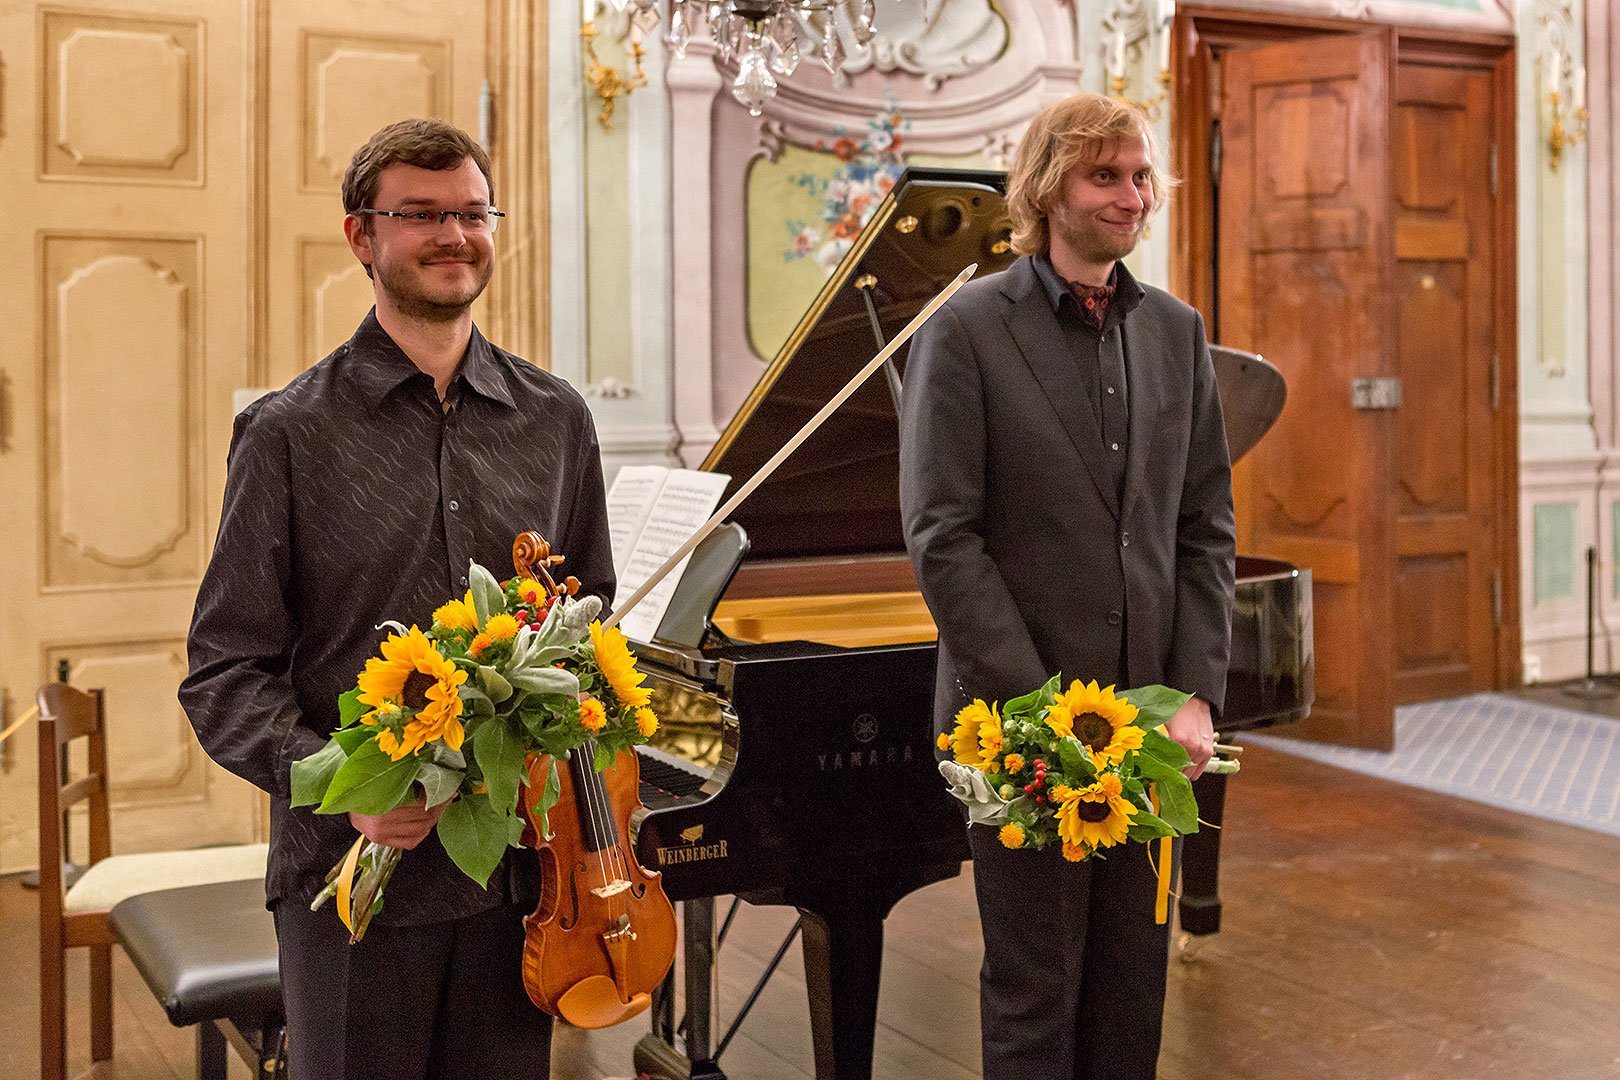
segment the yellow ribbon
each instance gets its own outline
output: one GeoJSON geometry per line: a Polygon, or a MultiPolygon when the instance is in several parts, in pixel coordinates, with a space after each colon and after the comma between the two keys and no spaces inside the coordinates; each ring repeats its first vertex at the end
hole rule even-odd
{"type": "MultiPolygon", "coordinates": [[[[1168,902],[1170,890],[1173,856],[1172,837],[1166,836],[1159,840],[1159,863],[1157,869],[1157,883],[1155,905],[1155,918],[1157,924],[1162,925],[1168,921],[1168,902]]],[[[1161,808],[1155,785],[1149,785],[1153,810],[1156,816],[1161,808]]]]}
{"type": "Polygon", "coordinates": [[[356,840],[345,857],[337,882],[336,900],[338,914],[345,927],[353,931],[353,923],[350,909],[351,903],[351,888],[361,850],[366,838],[362,834],[356,840]]]}

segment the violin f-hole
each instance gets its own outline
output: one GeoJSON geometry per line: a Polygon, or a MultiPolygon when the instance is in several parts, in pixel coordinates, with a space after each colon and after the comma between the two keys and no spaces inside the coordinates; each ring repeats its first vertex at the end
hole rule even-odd
{"type": "Polygon", "coordinates": [[[569,888],[572,916],[559,920],[559,927],[565,931],[571,930],[578,924],[580,909],[577,879],[578,875],[586,871],[586,865],[582,862],[578,862],[572,869],[569,876],[569,888]]]}

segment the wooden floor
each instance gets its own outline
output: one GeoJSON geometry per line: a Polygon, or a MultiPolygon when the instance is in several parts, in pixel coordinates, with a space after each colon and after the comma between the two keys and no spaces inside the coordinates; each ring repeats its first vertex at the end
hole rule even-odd
{"type": "MultiPolygon", "coordinates": [[[[1224,929],[1173,959],[1161,1075],[1166,1080],[1353,1080],[1620,1077],[1620,838],[1445,797],[1254,747],[1229,792],[1223,871],[1224,929]]],[[[979,1075],[976,976],[981,950],[968,866],[961,877],[913,895],[899,905],[889,921],[875,1073],[886,1080],[963,1080],[979,1075]]],[[[812,1075],[800,959],[795,949],[721,1061],[734,1080],[789,1080],[812,1075]]],[[[37,1075],[37,982],[34,896],[7,878],[0,881],[0,965],[11,975],[0,999],[0,1078],[37,1075]]],[[[127,961],[118,957],[115,1076],[129,1080],[194,1076],[192,1033],[171,1028],[127,961]]],[[[721,1017],[730,1017],[790,925],[792,912],[744,907],[721,958],[721,1017]]],[[[646,1027],[634,1022],[606,1033],[559,1032],[553,1073],[560,1080],[630,1076],[630,1048],[646,1027]]],[[[88,1065],[83,960],[73,964],[70,1052],[79,1071],[88,1065]]]]}

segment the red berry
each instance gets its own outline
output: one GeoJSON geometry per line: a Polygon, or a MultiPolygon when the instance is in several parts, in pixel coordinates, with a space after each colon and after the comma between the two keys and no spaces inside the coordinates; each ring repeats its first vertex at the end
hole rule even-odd
{"type": "Polygon", "coordinates": [[[1023,789],[1026,794],[1033,793],[1034,789],[1033,784],[1026,784],[1023,789]]]}
{"type": "Polygon", "coordinates": [[[542,628],[542,624],[537,622],[531,622],[528,627],[533,630],[538,631],[542,628]]]}
{"type": "Polygon", "coordinates": [[[1046,796],[1041,795],[1036,797],[1036,802],[1043,804],[1047,802],[1046,796]]]}
{"type": "Polygon", "coordinates": [[[515,617],[520,624],[529,622],[529,616],[527,610],[520,609],[515,613],[515,617]]]}
{"type": "Polygon", "coordinates": [[[1042,778],[1038,777],[1033,785],[1034,788],[1039,789],[1044,788],[1044,781],[1042,778]]]}

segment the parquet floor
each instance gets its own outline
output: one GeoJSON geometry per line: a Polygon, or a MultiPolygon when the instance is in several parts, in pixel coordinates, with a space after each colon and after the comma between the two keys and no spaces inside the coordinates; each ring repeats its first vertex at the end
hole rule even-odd
{"type": "MultiPolygon", "coordinates": [[[[1162,1080],[1366,1080],[1620,1077],[1620,838],[1437,795],[1254,747],[1229,791],[1222,877],[1224,929],[1172,960],[1162,1080]]],[[[875,1075],[886,1080],[966,1080],[979,1075],[976,975],[981,950],[968,866],[962,876],[906,898],[889,918],[875,1075]]],[[[0,1002],[0,1079],[37,1075],[37,983],[34,898],[13,879],[0,879],[0,968],[9,973],[0,1002]]],[[[735,1080],[789,1080],[811,1076],[809,1031],[799,956],[794,950],[721,1062],[735,1080]]],[[[192,1033],[172,1029],[126,960],[118,957],[115,1075],[123,1080],[167,1080],[194,1075],[192,1033]]],[[[721,958],[721,1018],[730,1017],[793,921],[792,912],[744,907],[721,958]]],[[[630,1048],[646,1026],[634,1022],[603,1033],[559,1032],[554,1062],[556,1080],[630,1076],[630,1048]]],[[[74,966],[70,1047],[78,1070],[87,1067],[83,960],[74,966]]]]}

